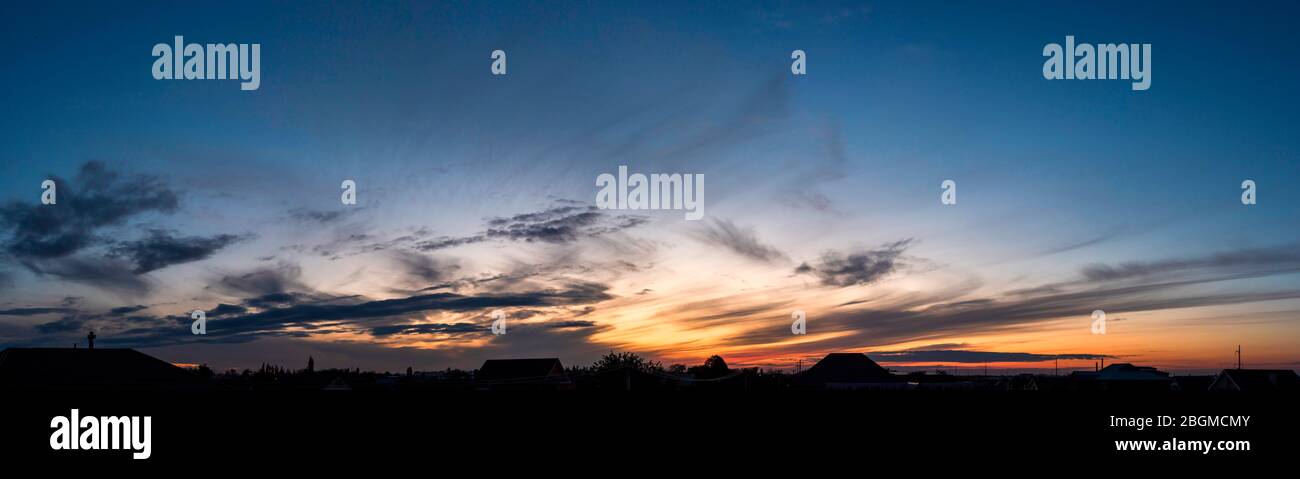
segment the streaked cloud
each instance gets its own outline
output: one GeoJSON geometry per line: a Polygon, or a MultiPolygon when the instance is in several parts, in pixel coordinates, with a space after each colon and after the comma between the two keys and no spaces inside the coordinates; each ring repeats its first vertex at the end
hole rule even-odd
{"type": "Polygon", "coordinates": [[[754,229],[739,226],[727,219],[713,219],[708,221],[697,230],[693,230],[693,237],[709,244],[720,247],[746,258],[769,263],[789,260],[784,254],[775,248],[760,242],[754,229]]]}
{"type": "Polygon", "coordinates": [[[112,246],[109,251],[109,257],[123,257],[128,259],[134,264],[133,273],[141,274],[175,265],[206,259],[219,250],[248,238],[248,236],[221,234],[209,237],[187,236],[177,236],[174,232],[158,229],[152,229],[141,239],[119,243],[112,246]]]}
{"type": "Polygon", "coordinates": [[[904,363],[908,362],[931,363],[1029,363],[1056,360],[1092,360],[1115,357],[1110,355],[1082,353],[1048,354],[1040,354],[1017,352],[1003,352],[960,350],[915,350],[884,352],[872,352],[871,357],[878,362],[887,363],[904,363]]]}
{"type": "Polygon", "coordinates": [[[846,254],[838,251],[826,251],[816,264],[803,263],[794,270],[798,274],[809,274],[819,278],[824,285],[845,287],[850,286],[868,285],[876,282],[896,271],[903,265],[903,253],[915,242],[910,238],[886,244],[876,249],[860,250],[846,254]]]}

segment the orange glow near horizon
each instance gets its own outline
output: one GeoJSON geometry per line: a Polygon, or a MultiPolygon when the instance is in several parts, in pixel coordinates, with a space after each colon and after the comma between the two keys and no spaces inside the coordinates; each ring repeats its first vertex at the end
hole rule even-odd
{"type": "MultiPolygon", "coordinates": [[[[868,337],[856,337],[853,327],[870,328],[869,316],[855,323],[828,324],[821,321],[832,314],[849,315],[874,308],[921,311],[940,306],[943,301],[926,299],[925,289],[938,287],[925,277],[867,287],[831,289],[811,287],[806,280],[785,275],[762,275],[752,271],[746,280],[711,277],[656,277],[654,293],[641,294],[631,285],[591,313],[579,316],[598,328],[588,339],[596,349],[635,352],[667,364],[698,364],[710,355],[719,355],[735,366],[789,369],[802,362],[806,368],[826,353],[843,351],[875,353],[930,349],[1051,355],[1066,354],[1105,355],[1105,359],[1071,359],[1013,362],[903,361],[881,356],[876,360],[887,367],[962,370],[1062,370],[1091,369],[1098,363],[1128,362],[1176,371],[1209,370],[1232,366],[1235,345],[1244,342],[1247,362],[1258,367],[1292,368],[1290,340],[1300,334],[1300,327],[1290,311],[1262,309],[1258,312],[1227,315],[1214,307],[1142,312],[1112,312],[1106,335],[1092,335],[1088,310],[1069,318],[1048,318],[974,332],[936,333],[920,338],[875,341],[868,337]],[[791,310],[804,309],[808,316],[808,334],[795,336],[789,333],[791,310]],[[1243,324],[1272,323],[1270,328],[1244,328],[1243,324]],[[1277,335],[1279,328],[1291,335],[1277,335]]],[[[443,334],[377,337],[367,331],[326,329],[313,332],[313,340],[375,343],[389,347],[466,351],[493,345],[491,335],[465,337],[443,334]]],[[[574,308],[502,308],[509,314],[528,309],[528,317],[510,320],[510,328],[538,327],[575,316],[574,308]]],[[[486,312],[433,313],[411,323],[483,324],[486,312]]],[[[928,320],[920,313],[914,320],[919,326],[928,320]]]]}

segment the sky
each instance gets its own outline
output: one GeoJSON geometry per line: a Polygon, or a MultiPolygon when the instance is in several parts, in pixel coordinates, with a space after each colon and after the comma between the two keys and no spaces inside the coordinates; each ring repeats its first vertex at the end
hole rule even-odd
{"type": "Polygon", "coordinates": [[[1247,367],[1297,368],[1300,348],[1300,162],[1295,3],[1190,2],[132,2],[109,4],[55,1],[0,4],[0,343],[0,347],[72,347],[94,329],[99,347],[135,347],[168,361],[235,369],[271,364],[381,370],[475,368],[488,358],[558,357],[567,365],[587,364],[608,350],[631,351],[668,363],[697,364],[716,353],[733,365],[787,368],[838,351],[861,351],[892,368],[1092,369],[1100,360],[1150,365],[1182,374],[1230,367],[1239,344],[1247,367]],[[188,42],[260,44],[260,88],[243,92],[236,80],[155,80],[151,51],[179,34],[188,42]],[[622,166],[633,172],[704,175],[704,219],[690,222],[680,211],[598,209],[596,178],[622,166]],[[1046,80],[1043,46],[1076,42],[1152,44],[1151,89],[1134,92],[1125,80],[1046,80]],[[193,310],[206,312],[207,334],[190,334],[193,310]],[[56,181],[57,204],[41,204],[42,181],[56,181]],[[507,74],[492,75],[493,50],[507,52],[507,74]],[[357,205],[340,202],[342,181],[355,181],[357,205]],[[806,52],[806,75],[791,74],[793,50],[806,52]],[[956,181],[957,204],[941,203],[944,180],[956,181]],[[1241,183],[1256,181],[1256,204],[1243,205],[1241,183]],[[790,333],[794,311],[806,314],[807,334],[790,333]],[[505,313],[507,334],[491,334],[494,310],[505,313]],[[1106,334],[1093,334],[1094,310],[1106,312],[1106,334]]]}

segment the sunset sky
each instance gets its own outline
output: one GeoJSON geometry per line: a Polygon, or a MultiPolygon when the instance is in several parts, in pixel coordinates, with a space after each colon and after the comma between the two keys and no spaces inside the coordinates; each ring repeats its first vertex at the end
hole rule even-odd
{"type": "Polygon", "coordinates": [[[609,350],[632,351],[669,363],[697,364],[717,353],[733,365],[787,367],[837,351],[862,351],[888,367],[963,367],[1091,369],[1100,356],[1189,374],[1229,366],[1240,343],[1247,367],[1300,368],[1300,57],[1294,23],[1300,4],[1169,2],[657,2],[591,2],[177,3],[0,5],[0,346],[70,346],[94,329],[99,347],[135,347],[168,361],[239,369],[265,363],[386,370],[476,368],[487,358],[559,357],[567,365],[587,364],[609,350]],[[247,92],[231,80],[159,81],[151,77],[152,47],[179,35],[198,43],[261,43],[261,87],[247,92]],[[1089,43],[1151,43],[1152,88],[1133,92],[1128,81],[1046,81],[1042,48],[1069,35],[1089,43]],[[705,219],[687,222],[680,211],[596,210],[596,177],[622,165],[634,172],[705,175],[705,219]],[[41,181],[57,179],[59,204],[40,205],[41,181]],[[950,178],[958,184],[958,204],[942,206],[940,183],[950,178]],[[207,311],[207,335],[191,335],[189,311],[207,311]],[[807,51],[807,76],[790,74],[790,52],[807,51]],[[340,204],[341,181],[358,183],[358,205],[340,204]],[[508,75],[491,75],[491,51],[508,53],[508,75]],[[508,334],[491,335],[491,311],[508,313],[508,334]],[[1244,179],[1258,182],[1258,205],[1240,203],[1244,179]],[[808,334],[790,334],[791,312],[806,311],[808,334]],[[1092,311],[1107,312],[1107,335],[1091,334],[1092,311]]]}

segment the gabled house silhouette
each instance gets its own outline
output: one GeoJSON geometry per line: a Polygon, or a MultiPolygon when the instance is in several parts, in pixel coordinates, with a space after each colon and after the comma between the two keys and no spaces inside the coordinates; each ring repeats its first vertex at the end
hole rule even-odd
{"type": "Polygon", "coordinates": [[[806,371],[798,375],[797,381],[801,386],[809,388],[841,390],[874,389],[905,389],[909,386],[903,379],[892,374],[862,353],[830,353],[806,371]]]}
{"type": "Polygon", "coordinates": [[[1209,389],[1213,391],[1220,391],[1224,390],[1254,392],[1259,391],[1295,391],[1300,390],[1300,377],[1292,370],[1242,369],[1224,369],[1215,378],[1209,389]]]}
{"type": "Polygon", "coordinates": [[[138,391],[145,390],[207,390],[219,388],[214,383],[184,369],[132,349],[96,348],[8,348],[0,352],[0,390],[33,390],[37,391],[80,390],[138,391]]]}
{"type": "Polygon", "coordinates": [[[1174,382],[1168,373],[1149,366],[1138,366],[1128,363],[1116,363],[1096,371],[1074,371],[1068,377],[1073,389],[1080,390],[1125,390],[1166,391],[1173,390],[1174,382]]]}
{"type": "Polygon", "coordinates": [[[500,389],[567,388],[573,386],[558,358],[537,358],[535,359],[500,359],[486,360],[476,373],[474,379],[479,389],[500,389]]]}

